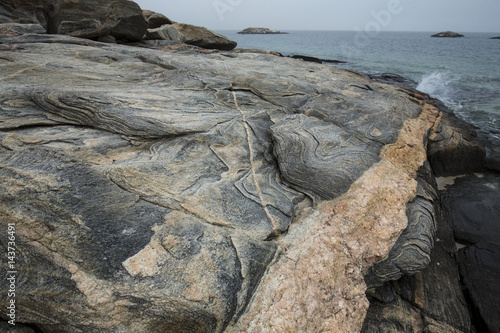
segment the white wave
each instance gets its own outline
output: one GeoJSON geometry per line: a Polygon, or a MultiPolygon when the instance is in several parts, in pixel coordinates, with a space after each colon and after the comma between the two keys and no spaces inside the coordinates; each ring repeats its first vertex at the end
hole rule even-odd
{"type": "Polygon", "coordinates": [[[417,89],[424,92],[428,94],[432,97],[439,99],[447,105],[455,108],[461,106],[453,99],[453,89],[451,84],[456,81],[452,74],[443,72],[432,72],[432,73],[424,75],[418,84],[417,89]]]}

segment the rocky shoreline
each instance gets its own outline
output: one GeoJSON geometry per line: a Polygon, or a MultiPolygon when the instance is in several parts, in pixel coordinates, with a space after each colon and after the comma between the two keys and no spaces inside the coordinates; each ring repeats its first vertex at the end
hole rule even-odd
{"type": "MultiPolygon", "coordinates": [[[[4,10],[0,16],[0,204],[0,227],[16,226],[16,327],[28,332],[239,332],[396,332],[395,327],[404,327],[404,331],[473,332],[498,330],[495,281],[499,275],[497,234],[499,170],[484,168],[486,151],[474,128],[451,114],[442,103],[412,88],[411,82],[389,74],[371,78],[363,74],[255,50],[234,49],[236,44],[203,28],[177,23],[164,16],[129,5],[132,11],[103,28],[96,23],[97,36],[86,29],[83,36],[75,37],[89,21],[80,7],[79,18],[59,26],[55,8],[34,0],[20,9],[0,0],[4,10]],[[143,36],[126,23],[130,16],[142,28],[143,36]],[[67,34],[46,34],[50,26],[59,31],[67,34]]],[[[4,310],[11,299],[2,283],[0,305],[4,310]]],[[[0,331],[9,330],[9,317],[0,312],[0,331]]],[[[2,232],[0,243],[5,250],[9,241],[2,232]]],[[[0,276],[8,273],[8,267],[1,263],[0,276]]],[[[76,18],[74,9],[64,14],[76,18]]]]}

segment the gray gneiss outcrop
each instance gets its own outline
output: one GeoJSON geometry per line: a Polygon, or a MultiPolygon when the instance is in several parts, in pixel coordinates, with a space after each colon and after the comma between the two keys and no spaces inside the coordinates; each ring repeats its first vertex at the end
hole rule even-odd
{"type": "Polygon", "coordinates": [[[438,37],[451,38],[455,38],[464,37],[464,35],[451,31],[444,31],[446,32],[441,32],[433,35],[430,37],[438,37]]]}
{"type": "MultiPolygon", "coordinates": [[[[0,227],[16,226],[16,322],[44,332],[292,332],[360,332],[368,310],[367,283],[373,296],[387,300],[372,289],[404,274],[414,274],[427,266],[439,223],[433,172],[426,158],[430,150],[443,163],[454,160],[454,153],[484,158],[484,149],[474,136],[467,136],[448,113],[441,112],[427,96],[413,90],[373,81],[363,75],[319,64],[267,54],[207,50],[170,41],[126,45],[105,43],[63,35],[25,34],[17,28],[18,35],[0,38],[0,227]]],[[[0,308],[5,309],[8,302],[6,285],[0,284],[0,308]]],[[[448,327],[447,316],[429,315],[435,325],[448,327]]],[[[6,233],[0,233],[1,249],[7,249],[6,233]]],[[[1,261],[0,276],[5,276],[10,267],[1,261]]],[[[0,320],[8,320],[3,311],[0,320]]]]}

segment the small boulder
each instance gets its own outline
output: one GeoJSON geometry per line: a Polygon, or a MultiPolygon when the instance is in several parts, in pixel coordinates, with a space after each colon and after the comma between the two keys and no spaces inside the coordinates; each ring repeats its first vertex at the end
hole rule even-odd
{"type": "Polygon", "coordinates": [[[430,37],[438,37],[453,38],[464,37],[464,35],[455,32],[449,31],[444,31],[446,32],[441,32],[433,35],[430,37]]]}
{"type": "Polygon", "coordinates": [[[188,24],[180,23],[175,23],[171,25],[185,37],[185,43],[209,49],[231,50],[235,48],[237,44],[236,42],[231,40],[204,27],[196,26],[188,24]]]}
{"type": "Polygon", "coordinates": [[[169,25],[174,23],[174,22],[162,14],[153,11],[147,10],[143,10],[143,13],[144,17],[148,23],[148,29],[154,29],[159,28],[164,25],[169,25]]]}

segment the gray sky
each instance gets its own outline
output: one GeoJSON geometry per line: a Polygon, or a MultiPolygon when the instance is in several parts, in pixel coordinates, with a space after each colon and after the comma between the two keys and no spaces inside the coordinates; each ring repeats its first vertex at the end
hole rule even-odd
{"type": "Polygon", "coordinates": [[[215,30],[238,30],[250,27],[264,27],[280,30],[355,30],[380,29],[384,31],[425,31],[438,32],[448,30],[459,32],[490,32],[500,34],[500,0],[492,0],[354,0],[348,1],[326,0],[179,0],[134,0],[143,8],[162,13],[174,21],[199,25],[215,30]]]}

